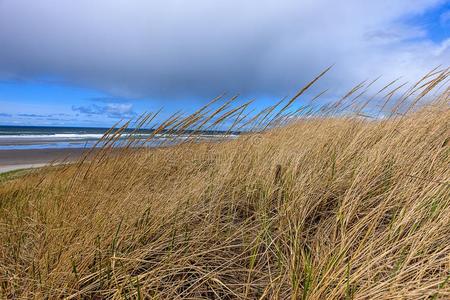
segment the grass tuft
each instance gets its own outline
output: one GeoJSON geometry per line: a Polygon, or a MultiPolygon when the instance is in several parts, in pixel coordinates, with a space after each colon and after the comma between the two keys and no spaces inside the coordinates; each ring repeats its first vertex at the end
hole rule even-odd
{"type": "Polygon", "coordinates": [[[250,102],[240,103],[236,97],[219,96],[193,114],[176,113],[163,123],[152,124],[159,112],[141,116],[136,120],[110,130],[103,138],[104,149],[89,152],[77,163],[30,174],[19,178],[19,172],[0,175],[0,299],[38,298],[98,299],[450,299],[450,208],[449,87],[445,86],[448,70],[434,70],[400,95],[404,83],[393,81],[370,97],[369,90],[376,80],[362,82],[334,102],[325,102],[317,96],[308,101],[308,90],[328,69],[290,98],[259,111],[253,109],[250,102]],[[138,136],[130,136],[125,142],[120,138],[131,123],[142,128],[155,128],[154,134],[146,141],[162,147],[148,149],[138,136]],[[227,137],[205,140],[201,130],[222,128],[230,124],[229,134],[238,129],[248,131],[233,139],[227,137]]]}

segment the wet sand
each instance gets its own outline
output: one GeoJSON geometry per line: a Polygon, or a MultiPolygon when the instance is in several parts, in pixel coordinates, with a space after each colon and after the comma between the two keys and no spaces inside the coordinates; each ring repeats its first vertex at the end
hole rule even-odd
{"type": "Polygon", "coordinates": [[[51,164],[57,164],[73,162],[82,156],[86,149],[76,148],[70,149],[44,149],[22,150],[0,150],[0,173],[21,169],[42,167],[43,166],[51,164]]]}

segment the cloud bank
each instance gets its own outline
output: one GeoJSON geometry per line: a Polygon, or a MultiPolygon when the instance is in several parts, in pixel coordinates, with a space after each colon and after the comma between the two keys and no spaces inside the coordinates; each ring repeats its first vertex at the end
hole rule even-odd
{"type": "MultiPolygon", "coordinates": [[[[118,97],[150,98],[177,101],[194,97],[206,99],[225,91],[250,95],[262,95],[280,97],[292,92],[302,84],[329,65],[336,63],[335,69],[322,84],[338,89],[367,78],[373,78],[382,74],[389,79],[405,74],[414,79],[433,67],[450,61],[450,40],[435,42],[429,39],[427,29],[409,21],[414,18],[448,2],[443,0],[349,0],[345,1],[313,0],[296,1],[292,0],[232,0],[222,1],[200,0],[159,0],[155,1],[135,0],[34,0],[0,0],[0,79],[33,79],[48,76],[58,78],[68,83],[98,89],[118,97]]],[[[92,113],[103,109],[107,113],[105,106],[91,107],[92,113]]],[[[441,23],[448,23],[448,13],[441,16],[441,23]]]]}
{"type": "Polygon", "coordinates": [[[94,104],[86,106],[72,106],[72,110],[79,113],[89,116],[98,115],[102,115],[106,116],[110,118],[132,118],[137,114],[133,110],[133,105],[129,103],[108,103],[103,105],[94,104]]]}

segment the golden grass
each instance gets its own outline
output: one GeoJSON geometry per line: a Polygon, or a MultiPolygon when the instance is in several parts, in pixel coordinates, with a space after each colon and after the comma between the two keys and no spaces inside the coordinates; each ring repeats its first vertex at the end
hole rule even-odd
{"type": "Polygon", "coordinates": [[[21,169],[17,170],[14,170],[6,172],[0,173],[0,183],[17,178],[18,178],[25,175],[31,171],[31,169],[21,169]]]}
{"type": "MultiPolygon", "coordinates": [[[[193,128],[200,130],[219,126],[225,120],[232,120],[232,131],[242,127],[253,131],[234,140],[193,143],[189,141],[176,146],[153,149],[122,148],[120,155],[108,155],[122,130],[110,137],[111,141],[94,158],[43,173],[36,172],[0,185],[0,298],[137,299],[450,299],[450,204],[449,89],[444,85],[435,101],[416,111],[413,106],[448,77],[448,69],[440,72],[434,70],[390,105],[391,117],[382,119],[365,118],[369,106],[362,94],[365,85],[355,88],[337,102],[318,108],[312,104],[294,111],[295,98],[246,117],[249,104],[236,107],[230,102],[213,111],[209,105],[189,116],[172,115],[157,131],[168,130],[175,134],[182,129],[193,128]],[[408,105],[399,116],[403,103],[408,105]],[[345,107],[351,107],[353,114],[349,114],[345,107]]],[[[391,102],[396,89],[393,85],[378,93],[391,102]]],[[[153,119],[155,114],[141,117],[136,123],[143,127],[153,119]]],[[[127,144],[138,144],[139,140],[129,139],[127,144]]]]}

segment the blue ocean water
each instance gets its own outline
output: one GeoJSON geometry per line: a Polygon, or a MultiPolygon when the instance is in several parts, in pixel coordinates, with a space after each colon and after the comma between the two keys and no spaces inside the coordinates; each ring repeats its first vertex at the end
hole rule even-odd
{"type": "MultiPolygon", "coordinates": [[[[30,126],[0,126],[0,150],[27,149],[41,149],[64,148],[89,148],[97,144],[98,140],[108,131],[108,128],[74,127],[52,127],[30,126]]],[[[129,128],[123,132],[122,139],[126,139],[132,132],[135,138],[144,140],[153,133],[153,129],[141,129],[137,130],[129,128]]],[[[196,136],[203,139],[212,139],[223,136],[224,132],[216,131],[202,131],[196,136]]],[[[170,139],[170,134],[164,132],[157,135],[159,140],[170,139]]],[[[158,146],[157,142],[150,142],[147,146],[158,146]]],[[[235,136],[240,133],[234,132],[229,137],[235,136]]],[[[177,138],[183,139],[183,135],[177,135],[177,138]]],[[[191,133],[186,130],[185,134],[191,133]]]]}
{"type": "MultiPolygon", "coordinates": [[[[0,150],[11,149],[36,149],[59,148],[85,148],[92,147],[104,134],[109,128],[70,127],[51,127],[29,126],[0,126],[0,150]]],[[[140,132],[144,135],[148,135],[152,132],[148,130],[141,130],[140,132]]],[[[131,132],[129,130],[125,132],[131,132]]]]}
{"type": "Polygon", "coordinates": [[[0,126],[0,136],[4,136],[9,135],[9,136],[18,135],[22,136],[29,135],[45,135],[68,134],[102,134],[108,130],[108,128],[103,128],[81,127],[56,127],[34,126],[0,126]]]}

